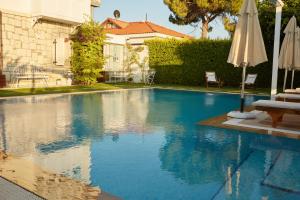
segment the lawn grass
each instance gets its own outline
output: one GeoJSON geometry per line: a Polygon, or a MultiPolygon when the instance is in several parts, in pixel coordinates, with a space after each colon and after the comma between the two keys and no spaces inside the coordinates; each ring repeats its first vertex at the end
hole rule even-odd
{"type": "MultiPolygon", "coordinates": [[[[230,93],[240,93],[241,91],[242,90],[238,87],[224,87],[220,88],[216,87],[209,87],[207,88],[203,86],[192,86],[174,85],[156,85],[154,86],[158,88],[169,89],[188,90],[206,92],[220,92],[225,93],[223,92],[230,93]]],[[[271,88],[258,88],[254,89],[247,89],[246,88],[245,93],[249,94],[264,95],[270,95],[271,90],[269,89],[271,88]]]]}
{"type": "MultiPolygon", "coordinates": [[[[150,87],[143,84],[123,83],[110,84],[106,83],[100,83],[90,86],[74,86],[60,87],[38,88],[31,88],[9,89],[0,89],[0,97],[24,96],[28,95],[49,94],[68,93],[83,92],[100,91],[111,90],[122,89],[141,88],[145,88],[150,87]]],[[[155,84],[157,85],[152,85],[152,87],[167,89],[190,90],[194,91],[211,92],[223,92],[236,93],[240,93],[240,88],[227,87],[219,88],[215,87],[211,87],[207,88],[202,86],[193,86],[171,85],[159,85],[155,84]]],[[[245,91],[248,93],[264,95],[270,95],[270,89],[250,89],[245,91]]]]}
{"type": "Polygon", "coordinates": [[[72,86],[58,87],[38,88],[30,88],[10,89],[0,89],[0,97],[25,96],[28,95],[49,94],[68,93],[84,92],[99,91],[111,90],[122,89],[138,88],[147,87],[143,84],[131,84],[125,83],[113,84],[99,83],[94,85],[88,86],[72,86]]]}

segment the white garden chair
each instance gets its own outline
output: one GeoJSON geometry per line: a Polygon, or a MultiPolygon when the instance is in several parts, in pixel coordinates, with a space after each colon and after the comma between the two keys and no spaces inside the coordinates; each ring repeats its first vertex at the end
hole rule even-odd
{"type": "Polygon", "coordinates": [[[251,88],[255,88],[255,83],[257,78],[257,74],[248,74],[245,81],[245,87],[251,88]]]}
{"type": "Polygon", "coordinates": [[[209,84],[213,84],[219,86],[217,87],[221,87],[223,83],[222,82],[220,79],[217,79],[216,74],[215,72],[206,72],[205,75],[206,87],[210,86],[209,85],[209,84]]]}

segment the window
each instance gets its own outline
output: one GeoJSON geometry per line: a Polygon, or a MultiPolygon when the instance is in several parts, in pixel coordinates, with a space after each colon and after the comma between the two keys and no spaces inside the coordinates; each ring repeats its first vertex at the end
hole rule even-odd
{"type": "Polygon", "coordinates": [[[118,27],[116,25],[112,23],[108,23],[106,26],[106,28],[110,28],[115,29],[118,27]]]}
{"type": "Polygon", "coordinates": [[[54,45],[54,59],[53,63],[58,66],[64,66],[65,62],[65,39],[63,38],[57,38],[59,39],[55,39],[53,43],[54,45]]]}

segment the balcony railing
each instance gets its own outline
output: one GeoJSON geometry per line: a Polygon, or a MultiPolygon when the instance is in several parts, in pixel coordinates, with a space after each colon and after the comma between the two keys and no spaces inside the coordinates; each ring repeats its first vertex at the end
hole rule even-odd
{"type": "Polygon", "coordinates": [[[36,17],[43,18],[49,20],[60,22],[71,23],[80,23],[84,22],[87,18],[87,17],[91,15],[91,8],[90,10],[91,2],[88,0],[41,0],[33,0],[32,9],[33,15],[36,17]]]}

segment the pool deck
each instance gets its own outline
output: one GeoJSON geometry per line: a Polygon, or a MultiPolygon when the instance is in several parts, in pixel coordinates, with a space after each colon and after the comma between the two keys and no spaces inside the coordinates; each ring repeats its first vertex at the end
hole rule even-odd
{"type": "Polygon", "coordinates": [[[283,122],[279,124],[277,128],[273,128],[271,125],[271,121],[270,117],[266,114],[262,112],[258,112],[254,111],[254,108],[250,106],[246,108],[246,111],[251,112],[256,112],[257,116],[257,119],[243,120],[239,119],[235,119],[229,118],[226,114],[208,119],[208,120],[201,121],[197,124],[215,127],[250,132],[261,134],[271,135],[281,137],[285,137],[300,140],[300,127],[299,120],[300,122],[300,117],[296,115],[285,115],[283,122]]]}
{"type": "Polygon", "coordinates": [[[40,197],[37,195],[14,183],[2,177],[0,177],[0,191],[1,189],[0,195],[0,199],[17,200],[23,199],[38,200],[42,200],[45,198],[40,197]]]}

